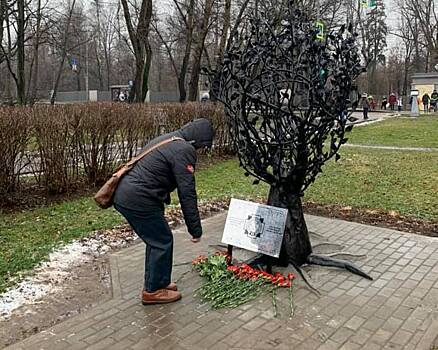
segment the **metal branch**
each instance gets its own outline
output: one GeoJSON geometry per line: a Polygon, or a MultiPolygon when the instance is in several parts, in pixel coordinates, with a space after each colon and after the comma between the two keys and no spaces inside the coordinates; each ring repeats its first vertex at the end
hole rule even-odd
{"type": "Polygon", "coordinates": [[[348,271],[365,278],[369,280],[373,280],[373,278],[364,272],[359,268],[350,262],[343,260],[321,255],[312,254],[309,255],[307,260],[309,264],[324,266],[331,267],[335,267],[345,269],[348,271]]]}

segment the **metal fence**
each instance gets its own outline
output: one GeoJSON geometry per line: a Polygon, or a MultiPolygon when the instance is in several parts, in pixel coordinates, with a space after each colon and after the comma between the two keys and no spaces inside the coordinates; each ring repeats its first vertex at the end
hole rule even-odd
{"type": "Polygon", "coordinates": [[[151,103],[152,102],[157,102],[155,103],[164,102],[179,102],[179,93],[176,91],[168,91],[158,92],[150,91],[149,98],[151,103]]]}
{"type": "Polygon", "coordinates": [[[73,91],[69,92],[57,92],[56,97],[56,101],[65,103],[82,102],[87,101],[87,91],[73,91]]]}
{"type": "MultiPolygon", "coordinates": [[[[73,103],[90,101],[97,102],[101,102],[112,101],[112,96],[110,91],[105,91],[89,90],[87,98],[87,91],[57,92],[56,98],[56,102],[61,103],[73,103]]],[[[179,102],[179,93],[176,91],[164,91],[160,92],[150,91],[149,94],[149,98],[148,102],[160,103],[169,102],[179,102]]]]}

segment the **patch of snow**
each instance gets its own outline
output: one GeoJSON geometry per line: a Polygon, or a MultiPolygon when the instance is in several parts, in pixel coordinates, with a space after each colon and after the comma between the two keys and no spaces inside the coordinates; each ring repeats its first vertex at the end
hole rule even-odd
{"type": "MultiPolygon", "coordinates": [[[[44,296],[62,290],[64,281],[72,278],[72,269],[88,262],[113,250],[127,246],[131,242],[137,240],[138,236],[130,229],[128,225],[121,225],[109,230],[96,231],[89,236],[83,239],[77,240],[52,252],[47,261],[40,264],[37,268],[33,270],[33,275],[24,279],[16,286],[10,289],[0,296],[0,320],[9,318],[16,309],[26,304],[34,304],[39,303],[44,296]]],[[[223,201],[219,201],[200,203],[199,208],[201,217],[207,217],[213,213],[221,211],[228,207],[228,200],[223,201]]],[[[178,206],[169,206],[166,211],[166,219],[170,222],[172,227],[179,225],[183,222],[182,214],[178,206]]]]}
{"type": "Polygon", "coordinates": [[[42,263],[34,271],[33,276],[27,277],[15,287],[10,289],[0,296],[0,320],[9,318],[14,310],[26,304],[35,304],[44,296],[55,292],[62,289],[62,282],[72,278],[72,269],[105,254],[114,249],[126,246],[130,242],[136,240],[137,236],[130,230],[125,227],[119,227],[112,230],[102,231],[98,231],[86,238],[79,240],[73,242],[52,252],[47,261],[42,263]]]}

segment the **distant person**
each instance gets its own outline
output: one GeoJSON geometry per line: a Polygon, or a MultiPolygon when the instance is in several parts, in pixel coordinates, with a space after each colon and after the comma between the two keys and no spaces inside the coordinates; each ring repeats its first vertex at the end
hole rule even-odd
{"type": "Polygon", "coordinates": [[[431,95],[430,101],[430,105],[433,109],[435,113],[437,109],[438,97],[438,93],[436,89],[434,89],[431,95]]]}
{"type": "Polygon", "coordinates": [[[403,107],[403,104],[402,97],[399,95],[397,99],[397,104],[398,112],[401,112],[403,107]]]}
{"type": "Polygon", "coordinates": [[[389,97],[389,101],[388,101],[390,105],[391,110],[393,111],[395,110],[395,106],[397,102],[397,99],[395,94],[393,93],[391,93],[389,97]]]}
{"type": "Polygon", "coordinates": [[[201,98],[201,102],[208,102],[210,100],[210,96],[208,92],[206,92],[202,94],[201,98]]]}
{"type": "Polygon", "coordinates": [[[375,110],[376,104],[374,99],[372,95],[369,95],[368,98],[370,109],[371,110],[375,110]]]}
{"type": "Polygon", "coordinates": [[[384,96],[381,103],[381,108],[382,110],[386,110],[387,108],[387,102],[388,104],[386,96],[384,96]]]}
{"type": "Polygon", "coordinates": [[[422,102],[425,114],[426,113],[430,112],[429,111],[429,106],[430,98],[428,94],[426,92],[422,97],[422,102]]]}
{"type": "Polygon", "coordinates": [[[363,115],[363,119],[366,120],[368,119],[368,113],[370,106],[369,101],[366,94],[365,93],[362,97],[362,101],[363,115]]]}

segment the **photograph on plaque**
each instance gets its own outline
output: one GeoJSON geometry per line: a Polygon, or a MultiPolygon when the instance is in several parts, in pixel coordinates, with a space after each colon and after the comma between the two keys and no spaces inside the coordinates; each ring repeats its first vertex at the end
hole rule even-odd
{"type": "Polygon", "coordinates": [[[232,199],[230,205],[222,239],[222,243],[229,244],[241,248],[275,257],[279,257],[284,232],[287,216],[287,209],[280,208],[236,199],[232,199]]]}

